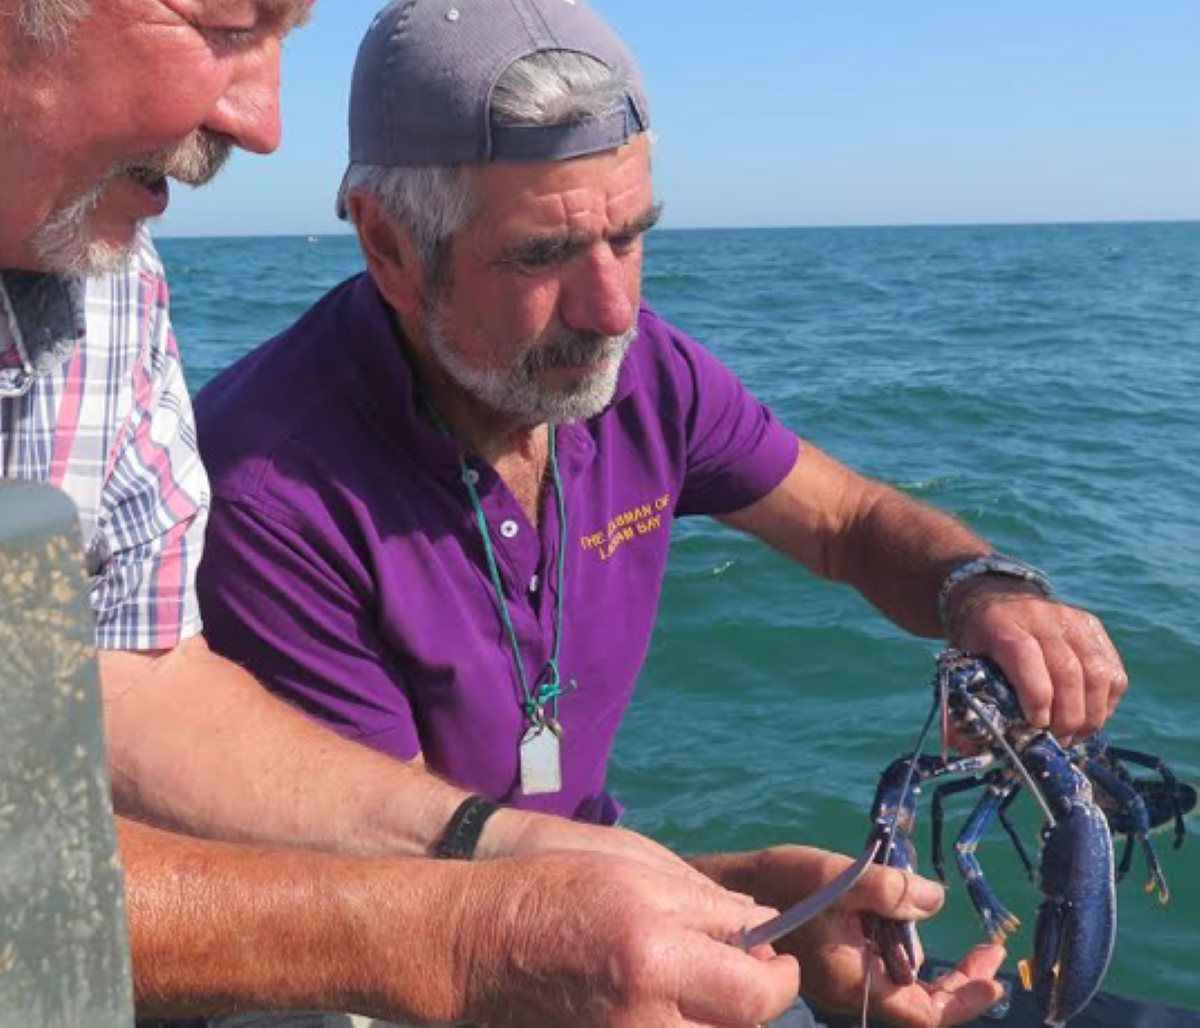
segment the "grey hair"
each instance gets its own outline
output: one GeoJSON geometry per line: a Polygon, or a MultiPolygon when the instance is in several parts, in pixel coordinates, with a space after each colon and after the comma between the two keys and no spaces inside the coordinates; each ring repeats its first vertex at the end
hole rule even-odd
{"type": "Polygon", "coordinates": [[[87,13],[89,7],[88,0],[16,0],[16,18],[18,31],[42,45],[51,46],[67,44],[76,23],[87,13]]]}
{"type": "MultiPolygon", "coordinates": [[[[545,51],[526,56],[509,67],[495,85],[491,103],[491,120],[494,125],[538,127],[602,117],[624,104],[630,86],[627,76],[586,55],[568,51],[545,51]]],[[[339,194],[338,210],[346,210],[350,193],[360,191],[375,197],[393,222],[410,230],[424,273],[434,284],[441,281],[451,238],[465,227],[474,212],[475,199],[464,167],[397,167],[351,163],[339,194]]]]}

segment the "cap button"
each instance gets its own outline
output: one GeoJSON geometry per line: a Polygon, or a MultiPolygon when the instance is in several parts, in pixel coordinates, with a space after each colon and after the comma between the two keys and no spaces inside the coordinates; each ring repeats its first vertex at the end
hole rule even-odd
{"type": "Polygon", "coordinates": [[[460,11],[456,8],[451,8],[446,14],[445,18],[449,22],[453,23],[459,21],[461,16],[460,11]]]}

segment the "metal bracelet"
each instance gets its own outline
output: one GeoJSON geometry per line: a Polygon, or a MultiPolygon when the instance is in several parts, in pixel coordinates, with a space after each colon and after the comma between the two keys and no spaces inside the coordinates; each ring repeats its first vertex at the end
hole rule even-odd
{"type": "Polygon", "coordinates": [[[1052,596],[1052,587],[1048,576],[1041,570],[1027,563],[1000,553],[994,552],[968,559],[951,570],[941,586],[938,597],[938,614],[943,631],[948,637],[950,628],[949,619],[949,600],[954,590],[965,581],[983,575],[994,575],[1013,578],[1032,584],[1043,596],[1052,596]]]}

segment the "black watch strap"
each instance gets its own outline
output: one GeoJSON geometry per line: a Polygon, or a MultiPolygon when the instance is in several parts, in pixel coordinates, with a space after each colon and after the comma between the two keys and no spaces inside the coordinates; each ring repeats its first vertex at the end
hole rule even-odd
{"type": "Polygon", "coordinates": [[[500,805],[480,795],[472,795],[462,802],[450,819],[433,852],[436,857],[450,859],[469,860],[473,857],[485,824],[492,815],[500,809],[500,805]]]}

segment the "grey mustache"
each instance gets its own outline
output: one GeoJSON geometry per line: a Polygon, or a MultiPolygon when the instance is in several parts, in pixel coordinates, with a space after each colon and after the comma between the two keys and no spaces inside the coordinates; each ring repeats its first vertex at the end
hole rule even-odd
{"type": "Polygon", "coordinates": [[[230,158],[235,144],[227,137],[199,129],[179,144],[157,151],[127,163],[124,170],[138,170],[162,177],[169,177],[188,185],[197,186],[205,185],[219,173],[230,158]]]}
{"type": "Polygon", "coordinates": [[[625,340],[625,336],[607,336],[594,333],[572,333],[550,343],[543,345],[530,353],[527,359],[527,368],[531,374],[554,368],[578,366],[595,362],[603,356],[620,348],[625,340]]]}

